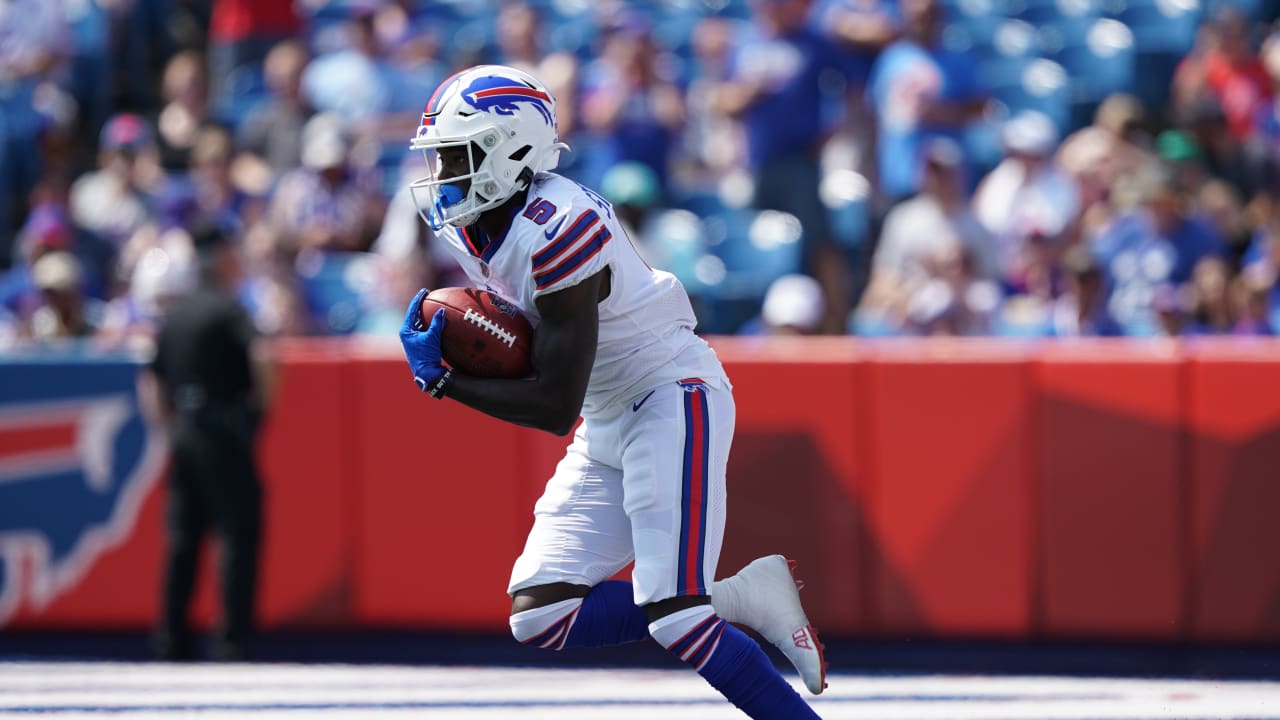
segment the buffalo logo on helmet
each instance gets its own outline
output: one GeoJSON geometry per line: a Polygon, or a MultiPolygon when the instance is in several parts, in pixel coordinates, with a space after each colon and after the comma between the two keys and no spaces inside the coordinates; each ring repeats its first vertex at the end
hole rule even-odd
{"type": "Polygon", "coordinates": [[[463,98],[477,110],[510,116],[515,114],[520,103],[528,103],[536,109],[548,125],[553,121],[550,108],[551,98],[549,94],[526,83],[498,75],[490,75],[475,79],[462,93],[463,98]]]}

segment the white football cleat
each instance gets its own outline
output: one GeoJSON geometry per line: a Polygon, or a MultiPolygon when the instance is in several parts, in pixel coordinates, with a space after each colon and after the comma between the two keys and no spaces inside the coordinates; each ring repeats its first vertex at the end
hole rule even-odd
{"type": "Polygon", "coordinates": [[[825,679],[827,664],[824,657],[824,646],[804,613],[798,592],[803,583],[794,578],[794,562],[780,555],[771,555],[754,560],[735,575],[718,582],[713,586],[712,603],[718,613],[727,620],[744,624],[756,631],[780,650],[795,667],[808,690],[815,695],[822,693],[827,686],[825,679]],[[725,602],[716,602],[718,597],[725,602]]]}

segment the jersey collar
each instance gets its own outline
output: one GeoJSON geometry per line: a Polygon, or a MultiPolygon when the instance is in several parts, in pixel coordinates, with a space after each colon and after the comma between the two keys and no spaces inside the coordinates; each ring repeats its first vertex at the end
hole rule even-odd
{"type": "Polygon", "coordinates": [[[490,263],[503,243],[516,219],[517,214],[524,210],[524,206],[516,206],[511,208],[511,215],[501,234],[494,238],[489,238],[477,223],[470,226],[459,229],[459,233],[463,241],[463,245],[469,254],[480,259],[486,263],[490,263]]]}

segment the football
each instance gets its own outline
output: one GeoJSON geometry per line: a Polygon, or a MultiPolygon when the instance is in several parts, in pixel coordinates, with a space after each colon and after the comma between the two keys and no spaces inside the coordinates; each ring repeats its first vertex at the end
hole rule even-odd
{"type": "Polygon", "coordinates": [[[440,288],[429,293],[422,302],[421,310],[424,326],[429,324],[436,311],[444,307],[446,314],[441,350],[444,361],[459,372],[480,377],[501,378],[519,378],[529,374],[533,331],[529,321],[513,304],[490,292],[479,288],[440,288]]]}

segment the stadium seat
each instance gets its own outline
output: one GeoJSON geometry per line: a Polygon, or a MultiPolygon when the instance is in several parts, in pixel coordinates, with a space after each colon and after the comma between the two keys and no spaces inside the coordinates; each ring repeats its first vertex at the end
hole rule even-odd
{"type": "Polygon", "coordinates": [[[221,120],[235,127],[239,126],[253,107],[267,98],[269,94],[265,80],[263,64],[259,63],[248,63],[236,67],[227,75],[221,96],[215,99],[215,111],[221,120]]]}
{"type": "Polygon", "coordinates": [[[1138,51],[1156,51],[1184,53],[1191,47],[1202,16],[1202,8],[1199,0],[1126,0],[1116,17],[1132,30],[1133,41],[1138,51]]]}
{"type": "Polygon", "coordinates": [[[866,178],[853,170],[839,170],[826,173],[823,179],[820,190],[821,199],[827,209],[831,235],[839,246],[847,250],[859,248],[865,242],[869,231],[870,217],[869,201],[870,197],[870,185],[866,178]]]}
{"type": "Polygon", "coordinates": [[[1249,18],[1256,19],[1268,17],[1268,11],[1264,9],[1264,0],[1208,0],[1205,4],[1205,15],[1210,18],[1220,11],[1226,9],[1233,9],[1239,11],[1249,18]]]}
{"type": "Polygon", "coordinates": [[[951,47],[955,45],[955,39],[962,35],[975,46],[988,46],[992,44],[998,28],[1005,20],[995,0],[958,0],[947,14],[946,20],[948,27],[944,34],[944,43],[951,47]]]}
{"type": "Polygon", "coordinates": [[[979,56],[979,71],[985,83],[994,86],[1010,85],[1016,83],[1027,63],[1039,55],[1039,38],[1035,28],[1030,24],[1021,20],[1005,20],[996,28],[990,46],[985,46],[980,44],[976,46],[979,56]]]}
{"type": "Polygon", "coordinates": [[[1036,0],[1021,17],[1038,28],[1042,51],[1047,55],[1052,55],[1066,46],[1085,42],[1090,28],[1101,15],[1101,9],[1097,0],[1036,0]]]}
{"type": "Polygon", "coordinates": [[[319,333],[333,335],[349,334],[356,329],[365,310],[365,298],[377,280],[374,266],[375,256],[367,253],[351,253],[310,251],[300,254],[295,264],[301,292],[306,304],[311,327],[319,333]]]}
{"type": "Polygon", "coordinates": [[[1010,115],[1023,110],[1036,110],[1049,116],[1061,130],[1068,129],[1070,121],[1071,88],[1067,71],[1062,66],[1052,60],[1038,59],[1024,65],[1015,81],[993,88],[992,96],[1004,105],[1010,115]]]}
{"type": "Polygon", "coordinates": [[[1129,29],[1117,20],[1103,18],[1095,21],[1089,30],[1084,42],[1068,44],[1052,56],[1059,63],[1071,79],[1071,98],[1073,102],[1096,102],[1112,93],[1128,89],[1134,84],[1135,54],[1133,36],[1129,29]]]}
{"type": "Polygon", "coordinates": [[[641,240],[642,253],[650,264],[675,275],[691,295],[700,295],[706,284],[698,274],[699,262],[706,256],[702,225],[699,218],[690,211],[679,209],[659,210],[645,227],[641,240]]]}
{"type": "Polygon", "coordinates": [[[785,274],[800,272],[804,232],[798,219],[789,214],[772,210],[733,210],[705,219],[703,225],[712,260],[703,260],[700,275],[706,286],[706,332],[734,333],[747,321],[759,313],[765,292],[773,281],[785,274]]]}

